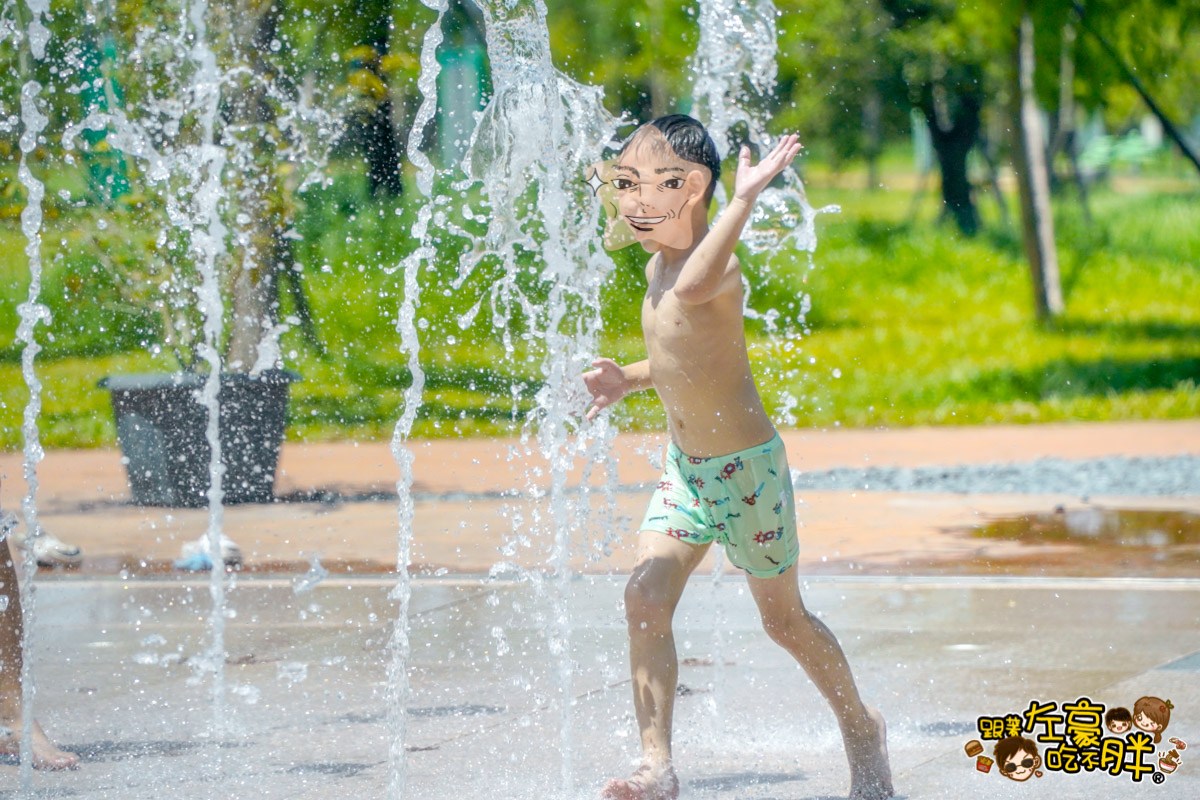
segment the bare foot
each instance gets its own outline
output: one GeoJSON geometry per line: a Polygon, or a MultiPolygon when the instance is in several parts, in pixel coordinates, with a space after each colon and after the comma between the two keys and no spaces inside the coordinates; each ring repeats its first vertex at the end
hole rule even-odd
{"type": "Polygon", "coordinates": [[[606,800],[677,800],[679,793],[679,782],[672,767],[659,768],[644,764],[636,770],[629,779],[612,779],[604,788],[600,796],[606,800]]]}
{"type": "Polygon", "coordinates": [[[868,707],[867,714],[874,728],[858,738],[847,735],[846,746],[850,764],[851,778],[850,799],[855,800],[882,800],[893,796],[893,790],[886,738],[886,723],[878,710],[868,707]]]}
{"type": "MultiPolygon", "coordinates": [[[[32,738],[33,766],[38,769],[55,770],[74,769],[78,764],[78,755],[58,748],[49,738],[36,720],[33,725],[32,738]]],[[[18,720],[13,722],[0,722],[0,755],[19,755],[22,725],[18,720]]]]}

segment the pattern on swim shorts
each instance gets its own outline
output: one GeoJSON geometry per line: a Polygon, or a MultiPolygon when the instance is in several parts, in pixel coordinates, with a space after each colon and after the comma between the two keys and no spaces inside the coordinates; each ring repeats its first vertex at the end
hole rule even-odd
{"type": "Polygon", "coordinates": [[[763,445],[727,456],[705,458],[685,455],[672,444],[668,448],[666,469],[657,486],[642,523],[642,529],[659,531],[682,541],[699,544],[717,541],[726,547],[731,562],[752,574],[764,577],[784,571],[794,563],[798,552],[793,494],[782,441],[777,436],[763,445]]]}

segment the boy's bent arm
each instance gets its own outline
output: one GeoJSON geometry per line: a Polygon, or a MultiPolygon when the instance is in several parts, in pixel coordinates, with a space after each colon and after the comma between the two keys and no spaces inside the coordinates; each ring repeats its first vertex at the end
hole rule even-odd
{"type": "Polygon", "coordinates": [[[651,388],[653,384],[650,376],[649,361],[644,360],[621,367],[614,360],[601,357],[593,362],[594,369],[582,375],[584,382],[594,402],[585,415],[588,420],[594,419],[601,410],[617,402],[629,393],[651,388]]]}
{"type": "Polygon", "coordinates": [[[649,363],[649,359],[645,359],[621,367],[621,370],[627,380],[630,384],[629,392],[646,390],[653,387],[653,383],[650,376],[649,363]]]}

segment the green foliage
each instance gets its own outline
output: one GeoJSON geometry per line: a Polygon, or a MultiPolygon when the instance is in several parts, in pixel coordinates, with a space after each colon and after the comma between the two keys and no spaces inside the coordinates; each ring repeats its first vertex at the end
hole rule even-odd
{"type": "Polygon", "coordinates": [[[604,86],[610,109],[613,113],[628,112],[635,118],[643,120],[689,107],[691,83],[689,63],[698,41],[695,4],[688,2],[671,2],[667,0],[649,0],[633,3],[604,2],[584,3],[550,0],[547,4],[552,50],[562,69],[579,81],[604,86]]]}
{"type": "MultiPolygon", "coordinates": [[[[800,424],[867,425],[1197,415],[1197,310],[1199,201],[1193,189],[1135,195],[1102,189],[1093,199],[1097,223],[1089,226],[1065,200],[1056,214],[1069,312],[1053,329],[1035,325],[1017,235],[993,226],[971,243],[908,213],[905,190],[868,194],[822,184],[828,164],[857,178],[856,161],[871,145],[862,135],[862,107],[872,91],[884,98],[883,133],[891,142],[908,136],[908,110],[930,86],[979,92],[992,108],[1002,108],[1011,37],[1020,2],[968,3],[939,0],[821,4],[778,0],[780,41],[776,129],[800,129],[811,154],[804,166],[815,203],[841,202],[845,213],[821,219],[822,244],[813,269],[796,253],[749,261],[755,308],[794,308],[800,294],[812,295],[811,332],[795,346],[770,339],[761,323],[750,324],[756,365],[768,375],[767,402],[776,409],[785,390],[801,397],[800,424]]],[[[43,296],[54,322],[39,329],[47,394],[45,436],[50,445],[98,445],[114,441],[105,397],[94,382],[113,372],[174,368],[180,327],[195,327],[191,266],[180,230],[162,220],[172,186],[151,192],[140,163],[129,160],[132,195],[113,207],[89,203],[83,152],[100,146],[83,138],[68,151],[58,133],[86,112],[78,86],[88,44],[111,36],[120,57],[106,66],[156,147],[168,142],[166,121],[191,73],[178,56],[190,43],[173,38],[185,3],[117,0],[115,14],[97,14],[98,0],[54,3],[49,58],[22,71],[16,39],[0,40],[0,120],[15,114],[19,81],[36,77],[51,124],[31,162],[48,187],[42,252],[47,271],[43,296]]],[[[294,218],[293,253],[325,355],[294,329],[282,341],[286,362],[305,376],[294,388],[291,437],[388,436],[410,379],[394,327],[417,200],[370,198],[361,163],[345,158],[326,171],[327,182],[293,194],[295,175],[281,170],[278,214],[294,218]]],[[[424,271],[421,302],[427,390],[417,435],[512,432],[530,407],[540,379],[537,343],[528,341],[520,312],[502,329],[494,323],[488,299],[500,265],[485,261],[461,286],[452,282],[479,228],[459,220],[467,235],[444,234],[438,262],[424,271]]],[[[434,14],[420,2],[393,3],[389,55],[374,61],[362,52],[378,3],[290,0],[268,58],[275,87],[297,92],[334,117],[349,117],[391,95],[402,134],[415,106],[419,47],[434,14]]],[[[555,62],[576,79],[605,86],[610,111],[638,118],[690,106],[689,62],[698,40],[695,2],[548,1],[555,62]]],[[[1086,13],[1181,122],[1200,112],[1200,8],[1189,0],[1086,0],[1086,13]]],[[[1,128],[0,210],[0,400],[5,446],[14,446],[23,398],[14,333],[28,278],[17,219],[25,199],[15,177],[16,125],[1,128]]],[[[644,284],[643,255],[633,248],[619,252],[604,294],[606,353],[627,361],[642,356],[638,317],[644,284]]],[[[1079,34],[1075,95],[1115,124],[1127,125],[1142,108],[1094,40],[1079,34]]],[[[1057,62],[1070,2],[1033,3],[1038,32],[1039,94],[1049,110],[1057,106],[1057,62]]],[[[214,47],[232,50],[240,30],[226,3],[214,1],[214,47]]],[[[624,403],[625,425],[655,425],[661,414],[651,396],[624,403]]],[[[447,41],[465,41],[476,18],[467,2],[447,21],[447,41]]],[[[1155,155],[1141,168],[1152,174],[1178,174],[1178,163],[1155,155]]],[[[198,142],[193,115],[184,115],[178,147],[198,142]]],[[[548,287],[529,274],[520,287],[536,304],[548,287]]],[[[443,188],[479,210],[478,191],[443,188]]],[[[283,295],[281,315],[297,313],[294,296],[283,295]]],[[[885,154],[885,166],[908,157],[885,154]]]]}
{"type": "MultiPolygon", "coordinates": [[[[1019,245],[992,222],[987,235],[968,240],[909,215],[910,195],[904,190],[868,194],[834,186],[834,177],[813,168],[809,191],[817,203],[839,202],[844,212],[820,217],[821,242],[811,269],[804,255],[745,256],[755,309],[784,308],[811,294],[810,333],[793,343],[749,325],[753,361],[769,408],[779,410],[785,391],[800,398],[799,425],[895,425],[1195,416],[1200,413],[1200,309],[1190,299],[1200,295],[1200,193],[1103,192],[1094,198],[1095,225],[1087,226],[1070,202],[1057,208],[1068,313],[1051,328],[1036,324],[1019,245]]],[[[329,186],[308,189],[296,245],[326,356],[321,356],[293,329],[282,342],[286,363],[304,378],[293,386],[288,436],[297,439],[389,437],[411,379],[394,324],[404,287],[399,262],[407,254],[414,207],[370,198],[360,172],[337,169],[329,186]]],[[[170,369],[172,360],[162,347],[162,324],[110,300],[87,307],[68,291],[79,277],[95,282],[105,269],[84,255],[88,248],[52,245],[95,226],[99,217],[89,208],[66,208],[47,228],[46,300],[56,319],[38,335],[46,348],[37,365],[47,390],[43,435],[48,446],[108,446],[115,442],[107,396],[95,383],[110,373],[170,369]]],[[[433,436],[515,433],[531,408],[541,380],[539,343],[524,340],[519,316],[509,328],[494,327],[486,305],[468,325],[458,320],[486,295],[495,273],[483,272],[454,291],[446,282],[457,270],[457,251],[449,245],[421,280],[422,360],[427,386],[415,434],[433,436]]],[[[601,354],[626,362],[644,357],[638,321],[645,284],[643,252],[629,247],[615,254],[617,264],[605,287],[601,354]]],[[[24,291],[23,237],[10,221],[0,225],[0,319],[11,332],[24,291]]],[[[0,409],[5,447],[17,446],[24,391],[12,339],[2,342],[0,409]]],[[[624,402],[617,414],[623,428],[661,426],[661,408],[651,393],[624,402]]],[[[886,180],[900,183],[906,175],[888,172],[886,180]]],[[[837,179],[857,184],[860,175],[837,179]]]]}
{"type": "MultiPolygon", "coordinates": [[[[1093,29],[1111,43],[1147,86],[1154,97],[1177,122],[1186,123],[1200,112],[1195,87],[1200,80],[1200,4],[1191,0],[1084,0],[1086,27],[1093,29]]],[[[1128,86],[1110,57],[1093,37],[1081,33],[1078,55],[1081,80],[1076,81],[1076,90],[1087,106],[1104,108],[1109,123],[1116,126],[1126,126],[1145,111],[1141,102],[1128,86]]]]}

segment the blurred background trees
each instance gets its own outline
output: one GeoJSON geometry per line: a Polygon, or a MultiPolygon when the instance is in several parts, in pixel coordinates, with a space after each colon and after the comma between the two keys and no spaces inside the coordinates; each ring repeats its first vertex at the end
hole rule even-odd
{"type": "MultiPolygon", "coordinates": [[[[800,130],[812,157],[836,166],[860,159],[868,165],[868,187],[876,185],[875,164],[886,145],[911,142],[915,127],[926,127],[938,169],[945,217],[968,236],[978,231],[978,190],[1010,156],[1012,52],[1025,4],[1036,32],[1034,90],[1048,127],[1050,167],[1067,175],[1069,159],[1093,145],[1083,164],[1090,176],[1103,170],[1104,154],[1094,140],[1135,131],[1156,114],[1195,151],[1200,114],[1200,3],[1195,0],[1080,0],[957,2],[953,0],[872,0],[838,3],[779,0],[779,75],[774,118],[779,127],[800,130]]],[[[403,189],[402,143],[412,116],[421,37],[434,14],[420,2],[279,0],[270,4],[278,29],[271,61],[294,84],[336,111],[346,122],[337,147],[340,158],[361,162],[372,191],[398,195],[403,189]]],[[[577,80],[603,85],[611,111],[639,120],[690,107],[690,60],[697,41],[695,2],[688,0],[548,0],[552,46],[561,68],[577,80]]],[[[145,67],[145,59],[128,60],[146,23],[182,13],[182,4],[126,0],[66,0],[52,4],[50,55],[30,69],[51,92],[44,98],[56,123],[70,122],[108,98],[93,91],[82,70],[58,71],[53,64],[86,66],[91,75],[112,74],[119,101],[131,86],[130,103],[142,102],[147,87],[130,76],[145,67]]],[[[453,0],[439,59],[455,78],[439,87],[445,112],[457,114],[487,101],[488,81],[480,18],[470,0],[453,0]]],[[[9,153],[15,145],[19,69],[11,35],[0,44],[0,58],[11,67],[0,78],[6,105],[0,144],[9,153]]],[[[5,7],[6,26],[19,27],[15,2],[5,7]]],[[[425,144],[456,133],[431,129],[425,144]]],[[[219,14],[225,4],[216,0],[209,5],[219,14]]]]}
{"type": "MultiPolygon", "coordinates": [[[[780,254],[755,301],[784,305],[811,280],[840,302],[859,292],[876,305],[894,300],[906,315],[935,314],[941,296],[922,307],[921,291],[988,295],[990,307],[1016,296],[1020,314],[1057,320],[1036,335],[1072,331],[1146,351],[1169,344],[1175,355],[1099,356],[1093,370],[1074,362],[1077,341],[1030,343],[1024,368],[999,377],[983,368],[1017,336],[998,311],[994,338],[980,339],[973,366],[956,366],[933,388],[911,390],[922,420],[1025,418],[1022,406],[1002,413],[941,404],[960,385],[1003,398],[1050,392],[1034,359],[1061,345],[1053,391],[1107,393],[1112,371],[1129,373],[1124,385],[1171,387],[1173,409],[1197,407],[1180,382],[1198,379],[1192,310],[1158,303],[1185,293],[1198,250],[1194,239],[1200,135],[1200,0],[778,0],[778,83],[763,112],[775,131],[798,130],[807,148],[798,165],[818,204],[839,202],[843,215],[821,217],[821,269],[807,274],[803,256],[780,254]],[[1017,288],[998,289],[992,277],[1021,264],[1017,288]],[[1122,314],[1137,318],[1115,328],[1095,321],[1122,314]],[[1121,307],[1140,280],[1140,306],[1121,307]],[[1104,299],[1097,288],[1119,286],[1122,298],[1104,299]]],[[[229,207],[230,248],[264,279],[232,293],[251,307],[230,314],[279,322],[286,358],[304,362],[303,419],[344,426],[351,417],[389,427],[397,389],[409,378],[394,366],[394,309],[401,293],[394,269],[407,251],[416,198],[405,148],[416,109],[421,43],[436,14],[421,0],[210,0],[210,44],[229,72],[219,114],[221,142],[240,166],[244,215],[229,207]]],[[[174,291],[162,305],[160,288],[186,272],[186,235],[162,221],[170,192],[187,181],[154,185],[144,159],[112,144],[113,127],[79,127],[91,112],[135,116],[157,146],[188,146],[195,115],[189,109],[184,0],[52,0],[46,58],[27,57],[25,2],[0,3],[0,275],[0,373],[16,358],[15,317],[27,271],[19,220],[26,198],[16,173],[22,86],[36,81],[39,107],[51,119],[29,162],[46,184],[44,244],[50,322],[44,359],[175,353],[195,306],[187,291],[174,291]]],[[[577,81],[603,86],[608,110],[633,122],[692,108],[691,64],[698,42],[698,0],[546,0],[555,65],[577,81]]],[[[472,0],[451,0],[443,21],[437,116],[414,140],[443,168],[444,191],[457,192],[453,170],[492,91],[481,17],[472,0]]],[[[853,328],[873,337],[853,359],[866,359],[887,336],[899,349],[888,362],[919,363],[918,337],[874,331],[864,318],[837,319],[831,303],[816,302],[807,326],[830,343],[853,328]]],[[[425,292],[424,304],[451,361],[487,371],[467,345],[486,335],[456,331],[456,298],[425,292]]],[[[622,251],[610,296],[609,333],[636,341],[637,253],[622,251]]],[[[509,379],[473,377],[466,383],[446,373],[445,402],[466,404],[480,426],[498,413],[478,397],[509,379]]],[[[893,418],[866,394],[809,410],[809,419],[853,406],[862,424],[893,418]]],[[[262,325],[247,332],[237,362],[254,363],[262,325]]],[[[73,407],[62,415],[90,425],[73,407]]]]}

